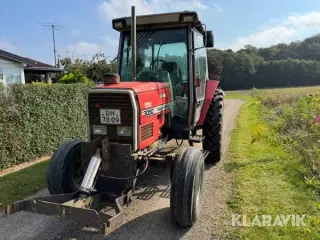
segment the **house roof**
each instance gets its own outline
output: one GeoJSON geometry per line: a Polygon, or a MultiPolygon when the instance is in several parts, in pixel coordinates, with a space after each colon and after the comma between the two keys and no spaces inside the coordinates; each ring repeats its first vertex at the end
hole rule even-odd
{"type": "Polygon", "coordinates": [[[2,57],[16,62],[28,64],[33,64],[33,61],[17,55],[4,51],[0,49],[0,57],[2,57]]]}
{"type": "Polygon", "coordinates": [[[62,72],[63,70],[59,68],[53,66],[36,60],[29,58],[25,58],[34,62],[33,63],[33,64],[26,67],[25,66],[25,70],[29,71],[30,70],[36,71],[40,71],[57,72],[62,72]]]}
{"type": "Polygon", "coordinates": [[[62,72],[63,70],[54,66],[26,57],[23,57],[4,51],[0,49],[0,57],[1,57],[14,61],[25,64],[24,70],[29,72],[33,71],[52,72],[62,72]]]}

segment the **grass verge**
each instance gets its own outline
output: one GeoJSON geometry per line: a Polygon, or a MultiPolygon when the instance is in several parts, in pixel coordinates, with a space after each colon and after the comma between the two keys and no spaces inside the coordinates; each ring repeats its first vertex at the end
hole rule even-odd
{"type": "MultiPolygon", "coordinates": [[[[255,226],[247,227],[234,227],[231,231],[232,237],[236,237],[242,239],[320,239],[319,211],[316,200],[311,189],[308,187],[303,178],[303,163],[299,158],[283,151],[278,145],[273,143],[267,138],[263,138],[256,142],[252,143],[252,131],[257,124],[261,123],[259,105],[252,100],[246,102],[242,107],[235,130],[232,132],[229,153],[231,162],[226,165],[226,170],[231,172],[234,176],[234,192],[228,204],[233,214],[243,214],[247,216],[247,224],[253,224],[252,220],[258,214],[261,225],[262,214],[270,215],[274,218],[271,224],[274,224],[275,217],[281,214],[285,215],[294,214],[307,214],[307,219],[305,220],[306,226],[296,227],[291,224],[291,219],[286,226],[272,226],[268,227],[258,226],[260,222],[256,222],[255,226]]],[[[243,224],[243,216],[239,221],[243,224]]]]}
{"type": "Polygon", "coordinates": [[[0,177],[0,204],[2,208],[7,204],[27,197],[46,187],[45,176],[48,166],[49,161],[45,161],[40,163],[39,163],[32,166],[10,174],[0,177]]]}

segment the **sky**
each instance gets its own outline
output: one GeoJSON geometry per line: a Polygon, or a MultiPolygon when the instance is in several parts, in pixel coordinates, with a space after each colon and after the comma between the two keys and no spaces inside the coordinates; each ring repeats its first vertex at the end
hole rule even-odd
{"type": "Polygon", "coordinates": [[[193,10],[197,11],[201,21],[207,25],[207,29],[213,31],[215,38],[215,47],[219,49],[230,49],[237,50],[248,44],[258,47],[265,47],[282,42],[287,43],[311,36],[320,32],[320,0],[314,0],[192,0],[59,0],[0,0],[1,11],[0,18],[0,49],[8,51],[25,57],[29,57],[50,64],[54,64],[52,36],[52,30],[45,24],[49,23],[58,25],[55,33],[57,54],[60,58],[67,57],[80,57],[89,60],[95,53],[102,52],[108,57],[113,58],[117,55],[119,33],[112,29],[111,20],[117,17],[129,16],[131,5],[135,5],[137,14],[147,14],[176,11],[193,10]]]}

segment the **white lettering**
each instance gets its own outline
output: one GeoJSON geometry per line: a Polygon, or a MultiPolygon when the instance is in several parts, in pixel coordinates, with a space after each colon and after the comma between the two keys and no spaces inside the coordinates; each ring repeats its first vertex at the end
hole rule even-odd
{"type": "Polygon", "coordinates": [[[262,226],[272,226],[272,222],[271,224],[272,220],[272,216],[270,215],[262,215],[262,226]]]}
{"type": "Polygon", "coordinates": [[[240,221],[239,220],[241,219],[241,215],[237,214],[232,214],[232,226],[242,226],[240,221]]]}
{"type": "Polygon", "coordinates": [[[273,226],[283,226],[283,224],[278,214],[273,224],[273,226]]]}
{"type": "Polygon", "coordinates": [[[247,217],[245,214],[243,217],[243,226],[247,227],[251,225],[249,224],[247,224],[247,217]]]}
{"type": "Polygon", "coordinates": [[[305,222],[304,221],[304,217],[305,219],[306,215],[300,215],[302,216],[298,215],[296,217],[296,225],[294,225],[299,227],[302,226],[306,226],[305,222]]]}
{"type": "Polygon", "coordinates": [[[280,215],[280,217],[283,223],[283,226],[287,226],[288,223],[291,217],[291,215],[280,215]]]}
{"type": "Polygon", "coordinates": [[[251,226],[261,226],[260,220],[258,215],[255,215],[255,216],[251,224],[251,226]]]}

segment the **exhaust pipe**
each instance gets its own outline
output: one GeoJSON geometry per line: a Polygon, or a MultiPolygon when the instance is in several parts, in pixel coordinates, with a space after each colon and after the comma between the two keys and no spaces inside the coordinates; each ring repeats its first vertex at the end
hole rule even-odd
{"type": "Polygon", "coordinates": [[[136,81],[136,19],[135,6],[132,6],[131,9],[131,40],[132,58],[132,64],[131,75],[132,81],[136,81]]]}
{"type": "Polygon", "coordinates": [[[99,147],[96,151],[95,155],[93,155],[90,161],[89,165],[87,169],[84,177],[82,181],[80,189],[85,192],[90,192],[93,188],[95,178],[101,163],[101,158],[100,149],[99,147]]]}

